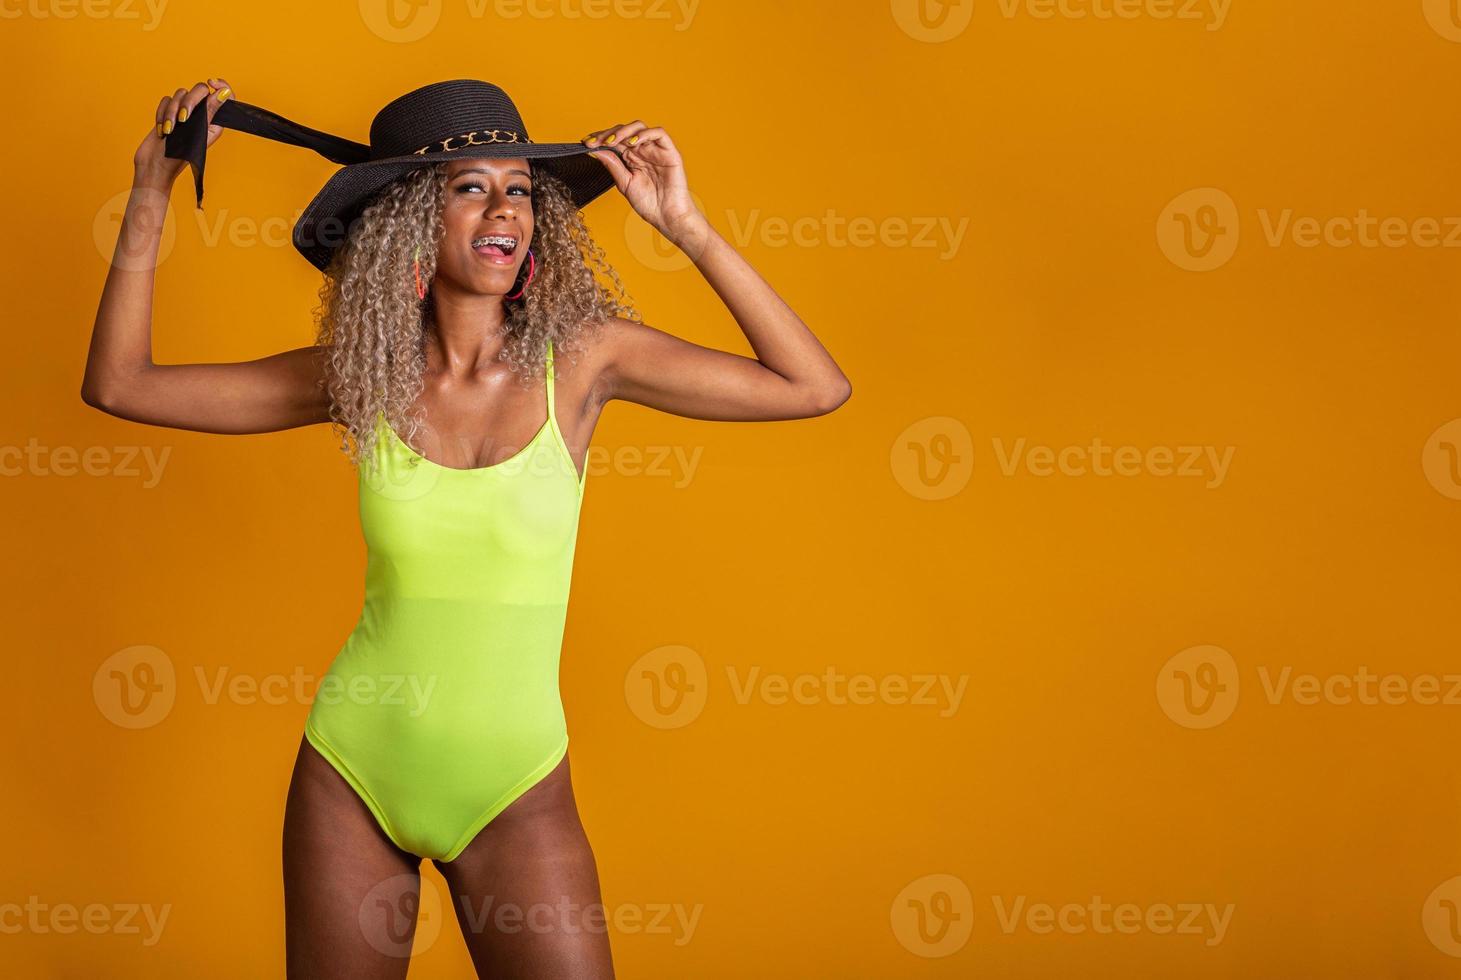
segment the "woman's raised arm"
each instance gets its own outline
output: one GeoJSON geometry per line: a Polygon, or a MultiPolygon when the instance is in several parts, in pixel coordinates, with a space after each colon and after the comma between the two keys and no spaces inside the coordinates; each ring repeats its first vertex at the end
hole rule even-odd
{"type": "MultiPolygon", "coordinates": [[[[151,325],[155,267],[169,193],[185,162],[164,156],[164,137],[183,113],[207,110],[210,122],[220,103],[232,94],[225,81],[213,79],[217,86],[201,82],[159,100],[155,125],[134,155],[134,178],[94,325],[81,393],[84,402],[117,417],[149,424],[217,433],[256,433],[328,421],[329,399],[324,387],[320,347],[305,347],[239,363],[157,365],[152,360],[151,325]]],[[[221,135],[222,127],[209,126],[209,146],[221,135]]]]}

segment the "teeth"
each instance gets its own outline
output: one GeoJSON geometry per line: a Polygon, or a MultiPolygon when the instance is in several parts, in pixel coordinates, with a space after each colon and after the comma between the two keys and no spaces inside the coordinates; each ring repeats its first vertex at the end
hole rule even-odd
{"type": "Polygon", "coordinates": [[[515,249],[516,239],[509,236],[497,235],[488,235],[474,240],[472,244],[474,248],[489,244],[495,244],[500,246],[507,250],[515,249]]]}

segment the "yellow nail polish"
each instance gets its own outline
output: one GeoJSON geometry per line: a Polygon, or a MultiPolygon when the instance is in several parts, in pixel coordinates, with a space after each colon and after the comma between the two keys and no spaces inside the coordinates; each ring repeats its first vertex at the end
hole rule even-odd
{"type": "Polygon", "coordinates": [[[219,102],[225,101],[230,96],[231,88],[226,87],[218,91],[217,96],[219,102]]]}
{"type": "Polygon", "coordinates": [[[165,135],[163,127],[163,124],[159,122],[157,125],[157,134],[160,138],[165,135]]]}
{"type": "Polygon", "coordinates": [[[628,139],[626,142],[630,145],[634,145],[639,139],[637,134],[628,139]]]}
{"type": "Polygon", "coordinates": [[[163,125],[163,130],[164,134],[172,132],[174,125],[172,120],[166,120],[163,125]]]}
{"type": "Polygon", "coordinates": [[[617,139],[617,134],[611,134],[605,141],[606,145],[611,145],[615,143],[617,139]]]}
{"type": "Polygon", "coordinates": [[[189,109],[185,106],[180,108],[178,118],[178,122],[185,122],[189,115],[189,109]]]}

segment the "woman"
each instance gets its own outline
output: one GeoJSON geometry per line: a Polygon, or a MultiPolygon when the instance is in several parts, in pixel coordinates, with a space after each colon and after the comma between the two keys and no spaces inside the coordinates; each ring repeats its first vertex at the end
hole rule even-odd
{"type": "Polygon", "coordinates": [[[283,851],[288,972],[291,977],[403,977],[411,944],[420,860],[432,858],[443,874],[480,976],[612,977],[595,863],[572,794],[557,673],[588,446],[604,404],[618,398],[690,418],[747,421],[812,417],[831,411],[851,394],[847,378],[801,320],[707,221],[692,202],[679,153],[665,130],[636,121],[595,131],[577,144],[533,144],[507,94],[489,83],[455,79],[408,92],[376,115],[368,147],[312,131],[237,101],[222,78],[164,96],[134,161],[134,183],[96,320],[82,393],[87,404],[134,422],[221,433],[255,433],[329,422],[359,471],[361,518],[369,553],[363,612],[315,697],[297,755],[285,813],[283,851]],[[220,121],[348,161],[300,218],[293,243],[324,273],[317,344],[242,363],[156,365],[151,360],[150,310],[163,204],[185,161],[193,164],[201,204],[203,151],[223,133],[220,121]],[[644,221],[688,253],[742,328],[757,358],[708,349],[648,326],[603,290],[593,268],[620,284],[584,228],[578,208],[613,185],[644,221]]]}

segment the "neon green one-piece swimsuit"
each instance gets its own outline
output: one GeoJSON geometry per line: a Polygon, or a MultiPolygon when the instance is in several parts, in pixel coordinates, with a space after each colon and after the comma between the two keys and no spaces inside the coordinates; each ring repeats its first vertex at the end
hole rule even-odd
{"type": "Polygon", "coordinates": [[[408,447],[380,414],[376,472],[361,471],[359,494],[361,524],[368,551],[363,612],[322,682],[304,727],[307,739],[357,791],[391,841],[419,857],[450,861],[501,811],[549,773],[566,754],[568,738],[557,677],[584,484],[555,417],[551,343],[546,362],[547,419],[529,443],[513,457],[492,466],[461,470],[436,464],[408,447]]]}

